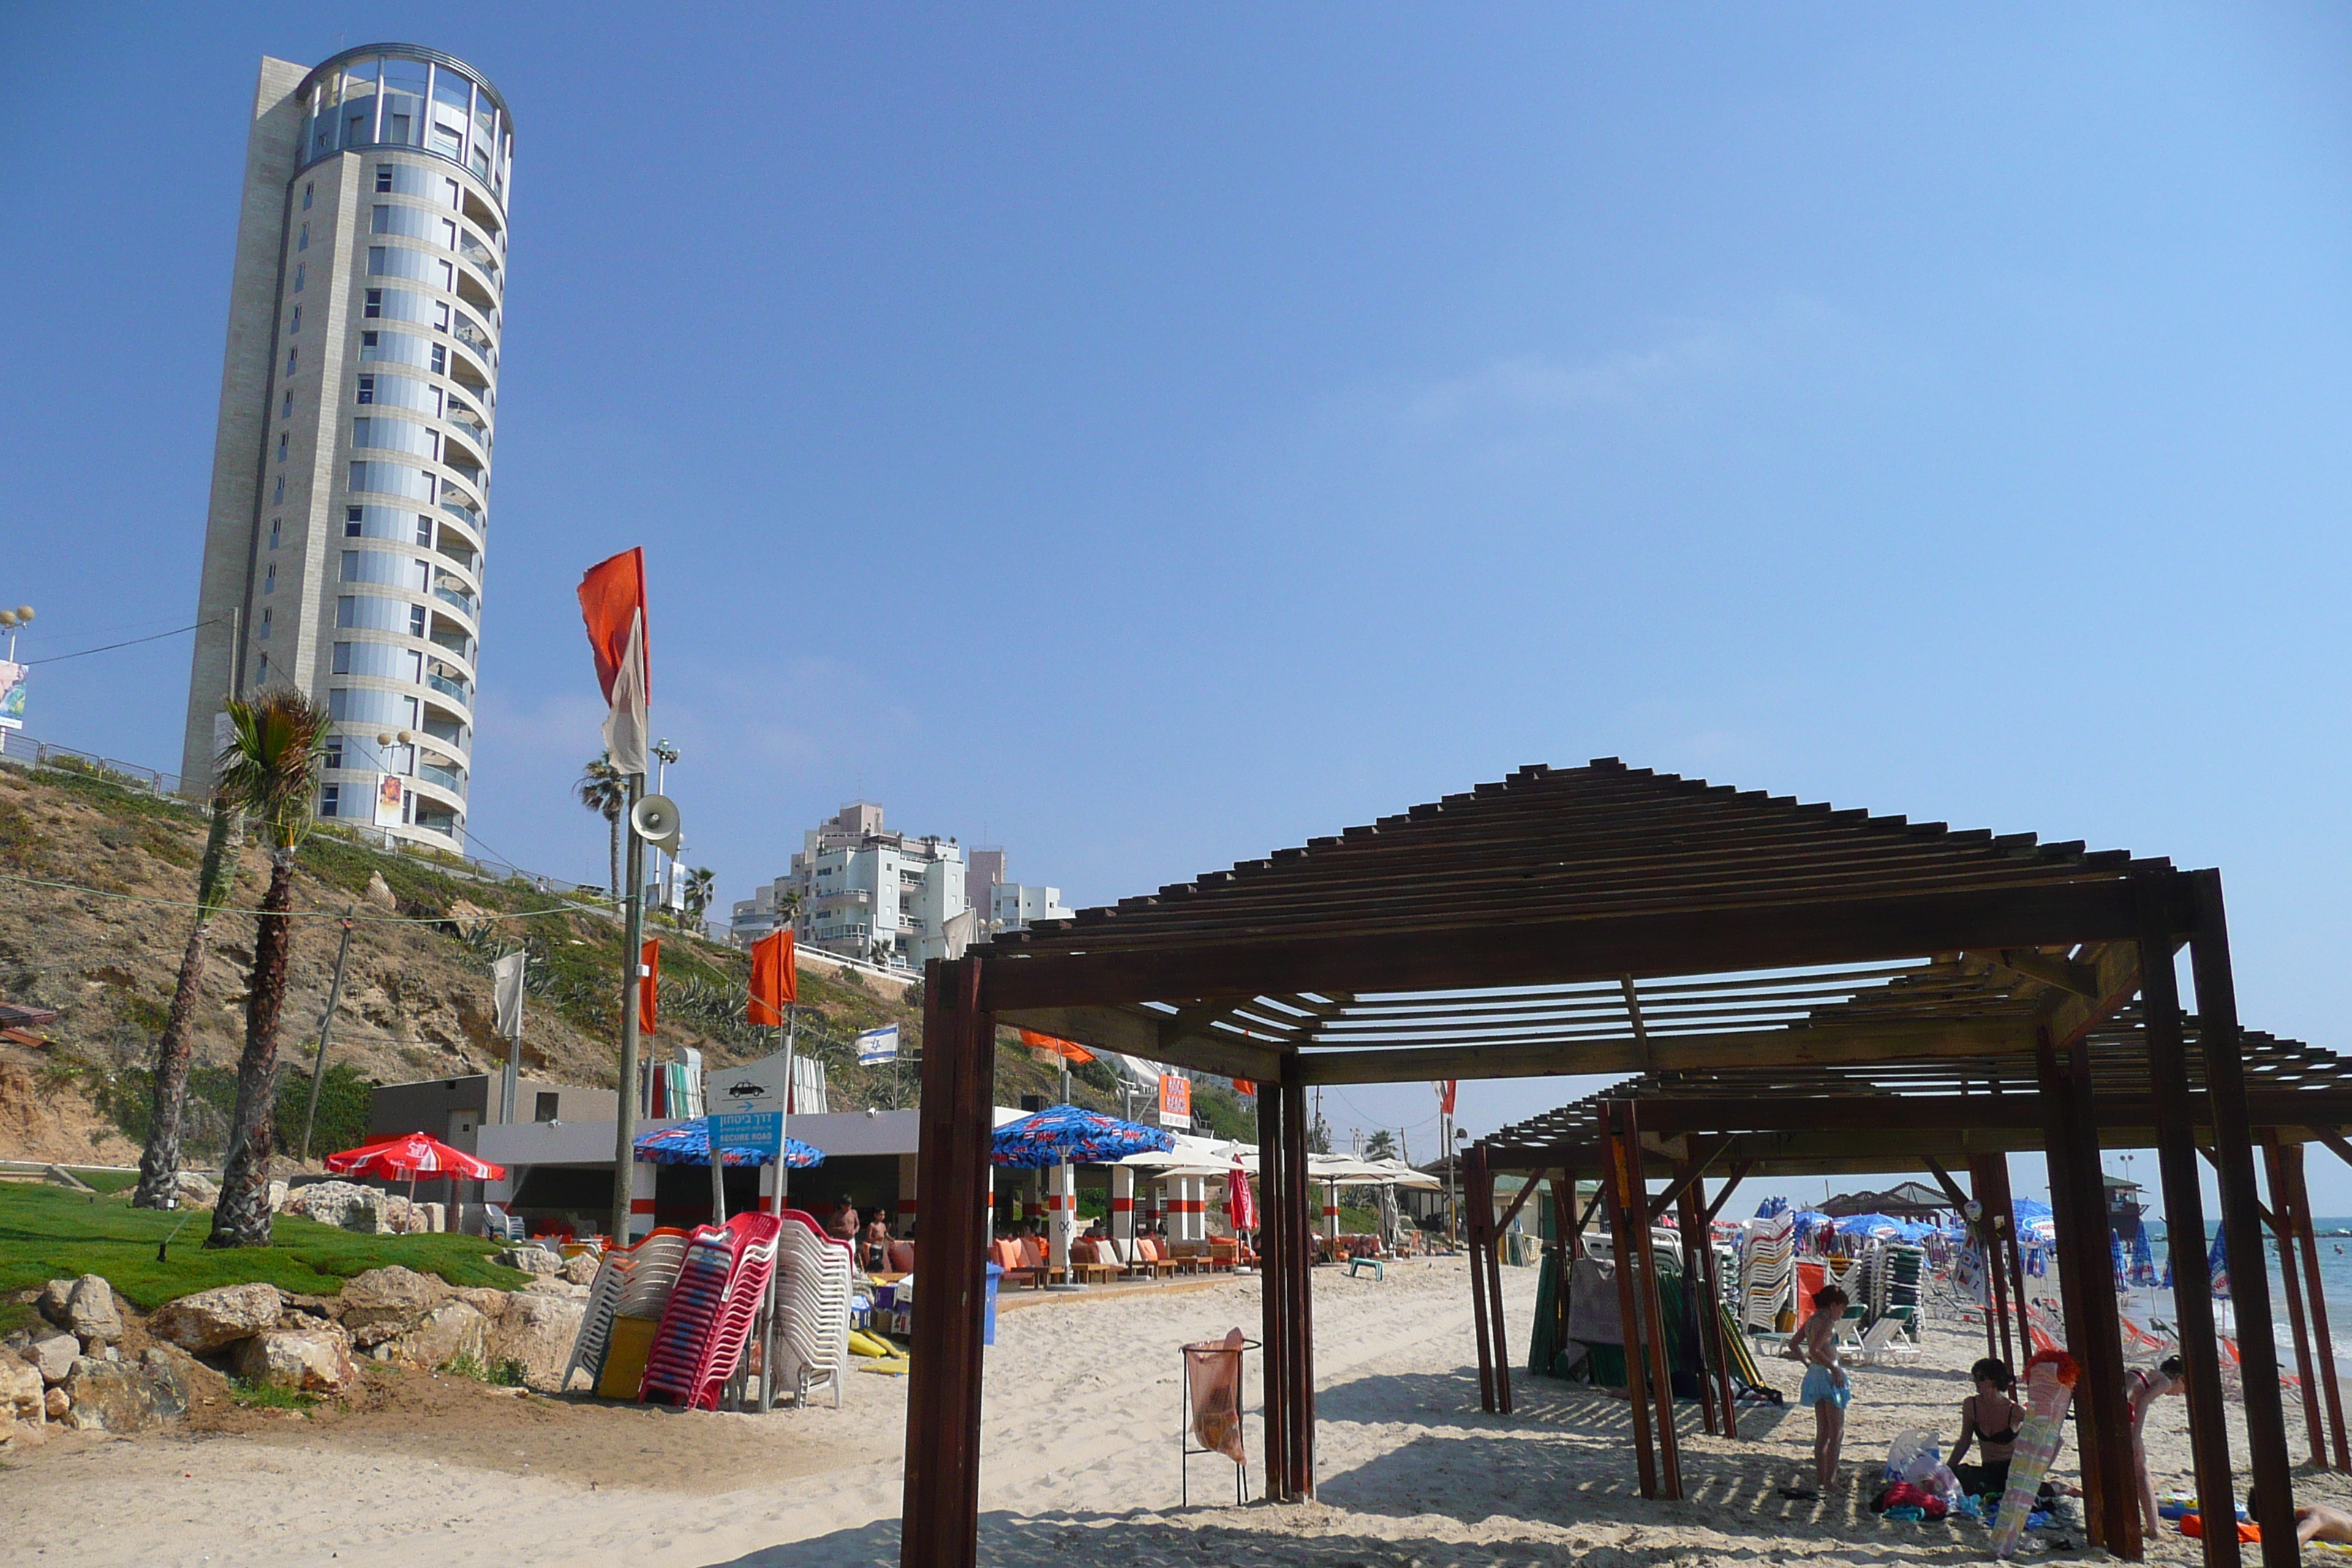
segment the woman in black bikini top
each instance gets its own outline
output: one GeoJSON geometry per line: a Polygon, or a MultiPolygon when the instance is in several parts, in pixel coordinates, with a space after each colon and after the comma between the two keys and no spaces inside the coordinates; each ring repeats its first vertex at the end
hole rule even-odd
{"type": "Polygon", "coordinates": [[[2015,1380],[2005,1363],[1993,1357],[1978,1361],[1970,1371],[1977,1392],[1962,1401],[1963,1427],[1947,1462],[1969,1492],[1998,1491],[2003,1487],[2023,1411],[2010,1393],[2015,1380]],[[2001,1410],[2006,1425],[2000,1430],[1986,1430],[1986,1412],[2001,1410]],[[1961,1462],[1972,1446],[1979,1447],[1982,1463],[1966,1466],[1961,1462]]]}

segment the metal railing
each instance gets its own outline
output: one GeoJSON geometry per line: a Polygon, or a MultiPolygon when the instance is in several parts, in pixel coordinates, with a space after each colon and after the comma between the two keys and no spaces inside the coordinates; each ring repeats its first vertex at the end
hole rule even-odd
{"type": "Polygon", "coordinates": [[[416,775],[454,793],[464,794],[464,778],[457,770],[428,763],[419,763],[416,771],[416,775]]]}
{"type": "Polygon", "coordinates": [[[471,616],[478,615],[478,604],[473,596],[459,590],[445,586],[436,586],[433,591],[434,596],[446,602],[471,616]]]}
{"type": "Polygon", "coordinates": [[[0,730],[0,759],[11,763],[68,772],[166,796],[177,796],[181,792],[181,776],[36,740],[12,730],[0,730]]]}
{"type": "Polygon", "coordinates": [[[471,706],[472,689],[467,683],[428,671],[425,679],[429,688],[471,706]]]}

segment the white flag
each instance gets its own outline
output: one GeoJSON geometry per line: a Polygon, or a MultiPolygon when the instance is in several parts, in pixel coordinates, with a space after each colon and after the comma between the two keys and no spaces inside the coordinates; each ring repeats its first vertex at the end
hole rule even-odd
{"type": "Polygon", "coordinates": [[[496,1033],[509,1041],[520,1040],[523,1031],[524,977],[527,962],[527,953],[518,951],[496,960],[490,967],[494,982],[494,1010],[496,1033]]]}
{"type": "Polygon", "coordinates": [[[640,612],[632,622],[627,646],[612,687],[610,710],[603,727],[603,738],[614,767],[624,773],[648,773],[649,709],[646,672],[644,617],[640,612]]]}

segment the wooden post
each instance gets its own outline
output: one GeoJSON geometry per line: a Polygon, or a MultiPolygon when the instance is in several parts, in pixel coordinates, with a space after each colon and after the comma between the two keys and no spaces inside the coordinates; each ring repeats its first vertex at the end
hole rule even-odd
{"type": "Polygon", "coordinates": [[[2199,1014],[2199,1038],[2214,1130],[2214,1152],[2230,1265],[2246,1423],[2265,1568],[2295,1568],[2301,1559],[2294,1521],[2291,1460],[2288,1454],[2252,1153],[2232,972],[2219,872],[2202,869],[2189,874],[2196,915],[2190,944],[2199,1014]]]}
{"type": "Polygon", "coordinates": [[[2316,1249],[2312,1213],[2304,1173],[2305,1148],[2300,1143],[2287,1145],[2281,1152],[2298,1224],[2300,1258],[2305,1273],[2321,1380],[2336,1457],[2336,1468],[2352,1471],[2352,1445],[2347,1445],[2346,1424],[2316,1249]]]}
{"type": "Polygon", "coordinates": [[[1662,1291],[1658,1285],[1635,1103],[1630,1100],[1621,1103],[1622,1142],[1630,1161],[1631,1222],[1639,1262],[1636,1283],[1644,1316],[1643,1333],[1648,1343],[1648,1358],[1657,1414],[1656,1429],[1659,1449],[1661,1489],[1666,1499],[1678,1501],[1683,1498],[1670,1368],[1664,1333],[1662,1291]]]}
{"type": "Polygon", "coordinates": [[[1468,1258],[1482,1411],[1492,1414],[1501,1409],[1495,1379],[1496,1347],[1491,1343],[1488,1305],[1488,1279],[1485,1258],[1486,1239],[1492,1217],[1491,1195],[1485,1191],[1485,1150],[1475,1143],[1462,1155],[1465,1208],[1462,1229],[1468,1258]]]}
{"type": "Polygon", "coordinates": [[[1257,1097],[1260,1203],[1258,1241],[1262,1329],[1261,1367],[1264,1383],[1265,1494],[1271,1502],[1293,1501],[1287,1486],[1293,1427],[1287,1405],[1288,1353],[1286,1299],[1287,1261],[1282,1238],[1286,1216],[1282,1198],[1282,1096],[1278,1083],[1261,1081],[1257,1097]]]}
{"type": "Polygon", "coordinates": [[[1504,1233],[1532,1187],[1522,1186],[1518,1199],[1499,1221],[1495,1217],[1496,1186],[1490,1158],[1482,1149],[1480,1157],[1481,1217],[1486,1237],[1483,1266],[1487,1281],[1486,1299],[1490,1320],[1489,1338],[1494,1355],[1496,1396],[1500,1414],[1512,1414],[1514,1404],[1499,1268],[1499,1254],[1504,1233]]]}
{"type": "Polygon", "coordinates": [[[2081,1288],[2075,1293],[2083,1336],[2071,1347],[2083,1366],[2084,1447],[2096,1449],[2099,1486],[2085,1516],[2094,1516],[2095,1538],[2116,1556],[2137,1563],[2144,1554],[2126,1385],[2126,1376],[2114,1281],[2113,1256],[2086,1041],[2078,1039],[2063,1056],[2043,1047],[2045,1077],[2054,1070],[2066,1123],[2064,1147],[2076,1225],[2063,1275],[2081,1274],[2081,1288]]]}
{"type": "Polygon", "coordinates": [[[982,958],[970,956],[955,961],[932,960],[927,974],[918,1198],[924,1222],[924,1300],[914,1319],[914,1362],[909,1375],[901,1555],[902,1568],[972,1568],[976,1562],[986,1217],[968,1195],[985,1188],[992,1129],[993,1019],[979,1008],[982,958]]]}
{"type": "Polygon", "coordinates": [[[2086,1532],[2094,1544],[2105,1545],[2107,1478],[2105,1472],[2105,1447],[2092,1433],[2087,1399],[2101,1373],[2089,1355],[2091,1332],[2084,1297],[2097,1282],[2085,1277],[2081,1242],[2085,1226],[2081,1209],[2072,1113],[2063,1071],[2045,1037],[2037,1047],[2050,1196],[2056,1226],[2056,1251],[2065,1342],[2083,1371],[2076,1398],[2084,1406],[2084,1419],[2077,1424],[2086,1532]]]}
{"type": "Polygon", "coordinates": [[[1314,1463],[1315,1414],[1312,1343],[1311,1289],[1315,1240],[1308,1210],[1307,1119],[1304,1086],[1295,1075],[1286,1075],[1283,1087],[1284,1107],[1286,1241],[1290,1268],[1286,1290],[1289,1305],[1290,1380],[1288,1397],[1294,1434],[1291,1455],[1290,1491],[1295,1500],[1311,1500],[1315,1493],[1314,1463]]]}
{"type": "Polygon", "coordinates": [[[1611,1226],[1612,1266],[1616,1279],[1627,1387],[1642,1496],[1654,1499],[1659,1495],[1655,1456],[1653,1451],[1643,1314],[1639,1311],[1634,1279],[1636,1265],[1631,1226],[1646,1224],[1638,1147],[1628,1152],[1628,1140],[1620,1136],[1618,1107],[1606,1100],[1598,1106],[1603,1163],[1603,1205],[1611,1226]]]}
{"type": "MultiPolygon", "coordinates": [[[[2138,883],[2141,911],[2138,960],[2161,1187],[2167,1219],[2175,1317],[2182,1350],[2193,1461],[2200,1511],[2205,1518],[2233,1518],[2236,1506],[2204,1228],[2201,1187],[2170,924],[2163,913],[2163,878],[2138,883]]],[[[2233,1531],[2206,1531],[2201,1545],[2207,1568],[2238,1568],[2242,1553],[2233,1531]]]]}
{"type": "Polygon", "coordinates": [[[1988,1171],[1990,1161],[1987,1156],[1971,1156],[1969,1163],[1970,1195],[1978,1209],[1978,1217],[1971,1227],[1984,1253],[1987,1273],[1987,1313],[1988,1354],[2004,1362],[2014,1374],[2021,1365],[2011,1347],[2004,1247],[2005,1225],[1996,1226],[1996,1215],[2006,1214],[2005,1206],[1996,1205],[1992,1195],[1998,1185],[1988,1171]]]}
{"type": "Polygon", "coordinates": [[[2262,1150],[2271,1200],[2269,1220],[2281,1258],[2283,1289],[2295,1359],[2309,1449],[2314,1467],[2326,1468],[2327,1459],[2319,1394],[2304,1309],[2296,1243],[2299,1230],[2274,1129],[2265,1129],[2261,1135],[2262,1150]]]}
{"type": "Polygon", "coordinates": [[[1714,1380],[1722,1357],[1707,1321],[1709,1314],[1705,1310],[1706,1250],[1705,1228],[1699,1214],[1697,1189],[1701,1180],[1687,1159],[1676,1162],[1676,1218],[1684,1249],[1684,1296],[1703,1360],[1701,1405],[1703,1429],[1710,1436],[1718,1433],[1718,1409],[1714,1380]]]}

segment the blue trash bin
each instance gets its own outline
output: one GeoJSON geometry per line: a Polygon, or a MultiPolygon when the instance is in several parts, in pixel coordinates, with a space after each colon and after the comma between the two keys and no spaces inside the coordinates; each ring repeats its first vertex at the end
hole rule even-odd
{"type": "Polygon", "coordinates": [[[984,1295],[983,1345],[992,1345],[995,1340],[999,1281],[1003,1271],[1001,1266],[992,1261],[986,1264],[986,1275],[984,1295]]]}

